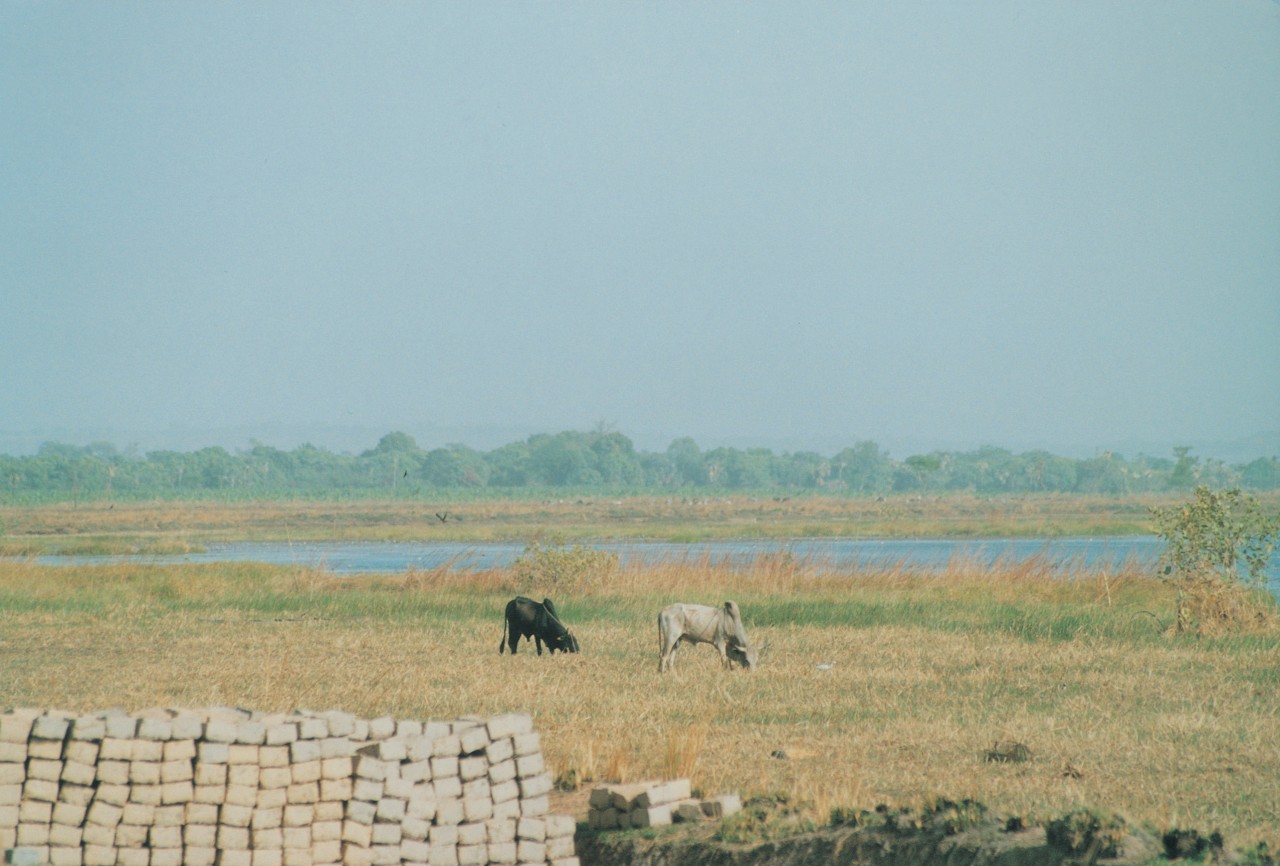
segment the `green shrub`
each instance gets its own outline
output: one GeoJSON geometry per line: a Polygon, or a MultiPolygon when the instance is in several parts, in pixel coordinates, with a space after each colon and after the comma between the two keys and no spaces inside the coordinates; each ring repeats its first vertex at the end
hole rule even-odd
{"type": "Polygon", "coordinates": [[[616,574],[619,567],[619,558],[616,553],[578,545],[568,547],[558,542],[546,543],[536,540],[529,544],[512,565],[513,578],[518,589],[525,592],[546,593],[563,590],[578,590],[604,581],[616,574]]]}
{"type": "Polygon", "coordinates": [[[1127,831],[1124,819],[1118,816],[1086,810],[1078,810],[1051,821],[1046,825],[1046,840],[1052,846],[1074,854],[1084,854],[1092,858],[1110,858],[1119,856],[1122,852],[1122,842],[1127,831]]]}

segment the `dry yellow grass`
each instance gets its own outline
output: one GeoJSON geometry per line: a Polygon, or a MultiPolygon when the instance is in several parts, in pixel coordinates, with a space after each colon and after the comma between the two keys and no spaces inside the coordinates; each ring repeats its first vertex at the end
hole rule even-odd
{"type": "Polygon", "coordinates": [[[903,571],[838,576],[775,559],[744,570],[676,565],[624,570],[611,584],[556,601],[585,648],[579,656],[498,655],[508,574],[432,572],[393,578],[335,579],[322,573],[268,568],[43,568],[21,563],[0,564],[0,703],[81,709],[237,705],[262,710],[339,707],[360,714],[434,718],[515,710],[533,713],[553,772],[579,783],[688,774],[703,791],[780,794],[812,803],[816,818],[836,805],[865,808],[937,795],[978,798],[1001,812],[1048,818],[1082,806],[1113,810],[1135,821],[1223,830],[1233,846],[1280,839],[1280,646],[1274,634],[1217,641],[1163,638],[1152,614],[1172,615],[1170,591],[1133,574],[1079,574],[1068,580],[1033,566],[1003,570],[956,563],[943,577],[917,577],[903,571]],[[758,672],[724,672],[709,648],[681,648],[674,673],[658,675],[655,611],[668,600],[716,602],[730,596],[740,601],[752,638],[772,644],[758,672]],[[995,741],[1026,743],[1033,755],[1027,763],[989,763],[984,757],[995,741]]]}

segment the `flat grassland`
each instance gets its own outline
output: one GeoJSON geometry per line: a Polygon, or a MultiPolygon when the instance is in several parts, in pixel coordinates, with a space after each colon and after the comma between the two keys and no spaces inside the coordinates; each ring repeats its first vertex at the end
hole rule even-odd
{"type": "Polygon", "coordinates": [[[896,568],[835,573],[779,556],[738,567],[686,562],[630,568],[573,592],[549,590],[584,649],[579,655],[498,655],[503,607],[519,588],[511,571],[439,571],[340,579],[323,572],[257,565],[45,567],[21,560],[0,560],[0,702],[85,711],[114,707],[237,705],[265,711],[337,707],[372,717],[445,718],[516,710],[534,714],[549,765],[564,785],[689,775],[700,790],[789,797],[821,822],[832,807],[872,808],[879,803],[914,805],[936,796],[976,798],[1000,814],[1044,820],[1081,807],[1118,813],[1132,822],[1223,831],[1230,846],[1280,842],[1280,645],[1275,628],[1213,639],[1168,636],[1175,590],[1131,568],[1065,572],[1043,563],[981,565],[956,561],[941,575],[896,568]],[[672,674],[657,673],[656,611],[671,600],[716,603],[736,598],[753,641],[770,645],[757,672],[723,671],[710,647],[681,648],[672,674]],[[1016,742],[1030,750],[1027,762],[992,762],[987,754],[1016,742]]]}
{"type": "MultiPolygon", "coordinates": [[[[1150,507],[1179,501],[1169,496],[1111,497],[1055,494],[988,497],[952,492],[944,495],[861,498],[831,496],[690,498],[686,496],[598,497],[450,501],[412,500],[327,502],[102,502],[0,507],[0,554],[160,552],[181,551],[218,541],[296,541],[327,540],[487,542],[557,538],[570,541],[598,539],[649,539],[682,542],[733,538],[852,537],[1029,537],[1126,535],[1151,533],[1150,507]]],[[[1280,511],[1280,493],[1261,499],[1272,511],[1280,511]]]]}

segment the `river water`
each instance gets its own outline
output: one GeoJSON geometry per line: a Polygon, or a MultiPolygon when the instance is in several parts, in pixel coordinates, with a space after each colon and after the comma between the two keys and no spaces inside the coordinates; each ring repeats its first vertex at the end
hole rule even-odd
{"type": "MultiPolygon", "coordinates": [[[[1153,568],[1165,544],[1153,535],[1120,537],[1032,539],[888,539],[884,540],[816,539],[715,541],[692,543],[630,541],[584,545],[617,553],[624,564],[682,563],[741,564],[762,556],[786,554],[814,567],[844,570],[900,565],[909,568],[941,569],[957,558],[985,564],[1013,564],[1039,558],[1064,567],[1117,567],[1126,563],[1153,568]]],[[[327,542],[281,543],[238,542],[209,545],[205,551],[178,555],[145,555],[41,557],[39,562],[51,564],[128,563],[178,564],[185,563],[257,562],[324,569],[338,576],[437,569],[479,570],[509,566],[524,552],[524,544],[407,542],[327,542]]],[[[1267,583],[1280,596],[1280,559],[1279,555],[1271,560],[1267,583]]]]}

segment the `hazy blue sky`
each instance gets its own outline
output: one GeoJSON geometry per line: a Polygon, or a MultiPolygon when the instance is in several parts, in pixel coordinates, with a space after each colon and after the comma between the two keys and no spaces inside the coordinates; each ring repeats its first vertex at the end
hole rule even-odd
{"type": "Polygon", "coordinates": [[[870,438],[894,452],[996,445],[1061,451],[1235,439],[1280,429],[1280,2],[1115,2],[191,3],[0,3],[0,450],[16,454],[46,438],[176,447],[314,444],[360,451],[394,428],[431,447],[458,440],[485,449],[535,433],[609,425],[653,451],[686,434],[705,447],[727,444],[827,452],[870,438]]]}

